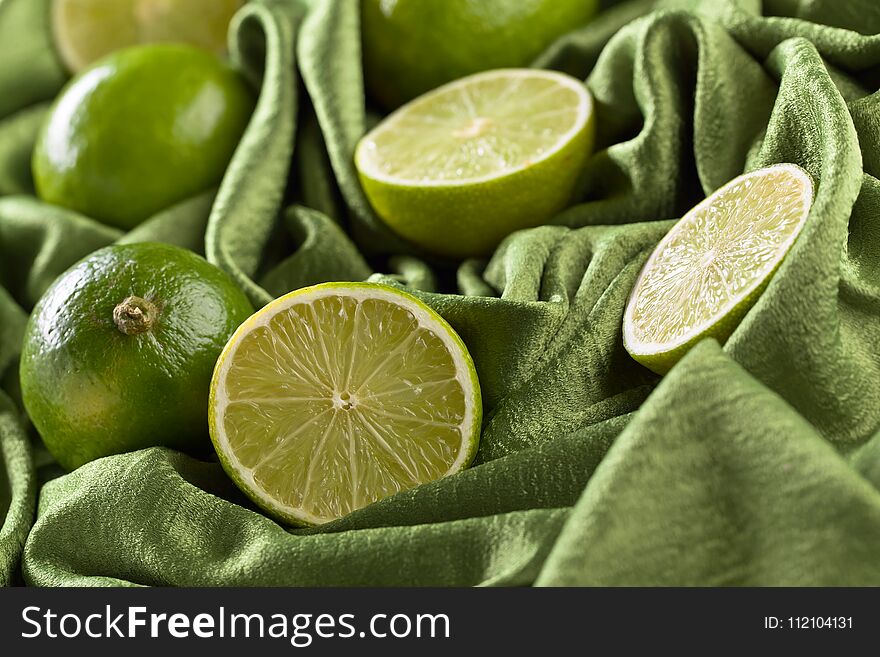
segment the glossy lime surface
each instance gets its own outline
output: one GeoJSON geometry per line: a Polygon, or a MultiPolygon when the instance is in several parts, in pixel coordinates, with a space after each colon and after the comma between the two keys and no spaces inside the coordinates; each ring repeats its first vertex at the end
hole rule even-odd
{"type": "Polygon", "coordinates": [[[47,202],[71,209],[108,224],[129,230],[157,212],[219,183],[249,119],[254,101],[252,92],[240,75],[217,56],[193,46],[173,44],[130,47],[104,58],[72,80],[58,97],[39,136],[31,163],[38,195],[47,202]]]}
{"type": "Polygon", "coordinates": [[[99,457],[157,445],[196,451],[209,448],[207,424],[208,391],[214,365],[229,336],[253,312],[249,301],[227,274],[188,250],[166,244],[142,243],[103,248],[72,267],[53,284],[37,304],[27,326],[21,361],[21,386],[26,410],[51,453],[65,468],[72,469],[99,457]]]}

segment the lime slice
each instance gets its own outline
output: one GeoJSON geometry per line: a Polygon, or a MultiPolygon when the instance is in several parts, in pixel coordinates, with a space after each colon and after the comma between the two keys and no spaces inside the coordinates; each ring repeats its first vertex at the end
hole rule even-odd
{"type": "Polygon", "coordinates": [[[694,344],[707,337],[714,337],[723,343],[758,298],[796,239],[807,218],[813,199],[813,185],[810,176],[795,164],[779,164],[745,174],[724,185],[681,218],[658,245],[640,273],[624,313],[623,334],[625,347],[635,360],[658,373],[666,373],[694,344]]]}
{"type": "Polygon", "coordinates": [[[273,516],[293,524],[318,524],[333,520],[382,498],[459,471],[470,463],[477,450],[481,418],[480,389],[473,363],[461,339],[439,315],[413,296],[392,288],[368,283],[328,283],[292,292],[267,305],[246,321],[233,335],[219,359],[212,382],[209,414],[211,435],[224,468],[248,496],[273,516]]]}
{"type": "Polygon", "coordinates": [[[354,159],[365,193],[376,212],[398,235],[437,254],[456,258],[486,254],[512,231],[545,223],[569,203],[577,180],[592,147],[594,128],[592,99],[583,82],[561,73],[527,69],[501,69],[470,76],[436,89],[397,110],[360,141],[354,159]]]}
{"type": "Polygon", "coordinates": [[[225,51],[228,25],[235,12],[244,4],[245,0],[53,0],[51,16],[53,33],[57,49],[65,65],[73,72],[77,72],[110,52],[136,44],[159,42],[186,42],[220,54],[225,51]]]}

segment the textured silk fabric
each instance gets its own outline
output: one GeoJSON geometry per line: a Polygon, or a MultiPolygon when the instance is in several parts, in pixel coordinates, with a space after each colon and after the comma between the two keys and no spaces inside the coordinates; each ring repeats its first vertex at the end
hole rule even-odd
{"type": "Polygon", "coordinates": [[[0,582],[63,585],[880,585],[880,91],[880,11],[875,0],[640,0],[618,4],[592,24],[563,37],[534,63],[583,78],[596,99],[599,151],[589,160],[575,204],[548,225],[509,236],[488,262],[436,263],[397,239],[373,216],[357,182],[352,160],[355,143],[378,117],[364,103],[356,0],[264,0],[246,5],[230,31],[233,58],[261,93],[254,116],[220,187],[163,212],[127,235],[34,199],[28,164],[35,131],[65,76],[50,51],[45,0],[0,0],[0,434],[5,476],[0,482],[0,582]],[[159,448],[104,458],[64,475],[41,448],[21,410],[15,374],[21,331],[29,310],[54,278],[82,256],[113,241],[172,240],[202,253],[231,273],[258,306],[289,290],[321,281],[370,279],[407,286],[446,317],[464,338],[476,362],[484,394],[485,423],[477,464],[460,474],[396,495],[320,528],[288,530],[263,516],[238,493],[218,464],[159,448]],[[741,172],[776,162],[797,162],[816,180],[816,199],[804,231],[760,300],[723,348],[711,340],[700,344],[662,379],[634,363],[622,348],[621,317],[638,270],[674,220],[707,194],[741,172]]]}

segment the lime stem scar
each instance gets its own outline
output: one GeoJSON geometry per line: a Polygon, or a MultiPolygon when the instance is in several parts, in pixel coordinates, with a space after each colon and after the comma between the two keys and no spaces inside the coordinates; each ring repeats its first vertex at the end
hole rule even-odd
{"type": "Polygon", "coordinates": [[[146,332],[153,327],[158,317],[159,310],[153,303],[137,296],[129,296],[115,307],[113,313],[113,320],[119,330],[126,335],[134,335],[146,332]]]}

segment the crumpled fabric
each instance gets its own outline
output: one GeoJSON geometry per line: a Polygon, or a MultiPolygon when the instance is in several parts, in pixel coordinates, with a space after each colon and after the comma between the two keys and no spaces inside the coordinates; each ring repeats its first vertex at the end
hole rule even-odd
{"type": "Polygon", "coordinates": [[[44,0],[0,0],[0,440],[3,468],[0,473],[0,582],[43,586],[96,585],[496,586],[531,585],[880,585],[880,92],[880,13],[874,0],[639,0],[615,4],[591,24],[560,38],[534,63],[582,78],[596,99],[598,145],[581,179],[576,202],[548,225],[511,234],[487,261],[439,262],[397,238],[374,216],[357,182],[352,156],[357,141],[380,117],[364,97],[356,0],[263,0],[245,5],[230,30],[231,57],[260,93],[254,115],[219,188],[168,209],[127,234],[35,199],[28,165],[36,130],[66,76],[52,52],[44,0]],[[294,288],[330,280],[373,280],[407,287],[443,315],[463,337],[475,361],[483,390],[485,419],[476,465],[456,475],[403,492],[319,528],[288,529],[265,517],[240,494],[218,465],[161,447],[100,459],[66,475],[51,461],[22,412],[15,371],[22,330],[30,309],[53,279],[80,258],[108,243],[163,240],[196,250],[233,275],[257,307],[294,288]],[[634,362],[622,347],[622,313],[639,269],[662,236],[692,205],[741,172],[778,162],[794,162],[816,180],[815,202],[803,232],[761,298],[723,347],[710,339],[699,344],[662,379],[634,362]]]}

